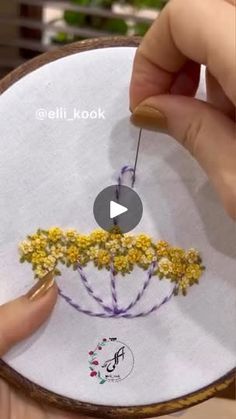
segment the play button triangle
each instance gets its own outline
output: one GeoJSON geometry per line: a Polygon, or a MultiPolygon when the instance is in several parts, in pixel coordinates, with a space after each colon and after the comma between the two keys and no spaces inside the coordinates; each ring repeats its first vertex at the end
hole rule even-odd
{"type": "Polygon", "coordinates": [[[128,211],[128,208],[119,204],[118,203],[114,201],[110,201],[110,219],[112,219],[128,211]]]}

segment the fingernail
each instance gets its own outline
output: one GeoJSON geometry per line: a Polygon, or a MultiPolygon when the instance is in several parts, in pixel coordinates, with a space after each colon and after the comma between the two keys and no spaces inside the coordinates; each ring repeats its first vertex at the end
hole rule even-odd
{"type": "Polygon", "coordinates": [[[26,295],[26,296],[30,301],[34,301],[37,300],[46,294],[52,287],[54,283],[54,273],[55,272],[51,271],[42,278],[38,280],[38,281],[29,291],[26,295]]]}
{"type": "Polygon", "coordinates": [[[147,105],[138,105],[134,110],[134,111],[130,118],[132,123],[137,126],[146,129],[160,132],[167,133],[167,119],[164,114],[155,108],[147,105]]]}

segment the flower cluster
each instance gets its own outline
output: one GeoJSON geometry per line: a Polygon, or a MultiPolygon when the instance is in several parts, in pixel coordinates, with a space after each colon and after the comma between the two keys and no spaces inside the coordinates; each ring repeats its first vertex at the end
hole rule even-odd
{"type": "Polygon", "coordinates": [[[177,283],[176,293],[180,292],[184,295],[186,295],[188,287],[198,283],[204,269],[200,256],[198,251],[192,248],[186,251],[184,249],[176,247],[171,247],[168,243],[164,242],[160,245],[160,241],[157,245],[157,253],[161,252],[164,256],[159,257],[158,264],[157,273],[160,279],[165,278],[169,279],[173,282],[177,283]]]}
{"type": "Polygon", "coordinates": [[[112,266],[115,272],[124,275],[131,272],[136,265],[145,270],[149,268],[153,262],[156,266],[155,274],[161,279],[166,278],[176,283],[176,293],[180,292],[185,295],[189,286],[197,283],[204,269],[198,251],[194,249],[185,250],[181,248],[171,246],[168,242],[161,240],[156,243],[146,234],[133,235],[127,234],[123,234],[117,229],[110,232],[106,232],[101,230],[96,230],[88,235],[79,234],[76,230],[70,229],[65,231],[57,227],[53,227],[47,230],[38,229],[36,233],[27,237],[19,246],[20,254],[20,261],[31,263],[36,278],[41,278],[49,271],[54,270],[55,275],[61,275],[58,266],[60,263],[75,269],[79,266],[86,266],[89,262],[93,262],[98,269],[105,269],[109,270],[112,266]]]}

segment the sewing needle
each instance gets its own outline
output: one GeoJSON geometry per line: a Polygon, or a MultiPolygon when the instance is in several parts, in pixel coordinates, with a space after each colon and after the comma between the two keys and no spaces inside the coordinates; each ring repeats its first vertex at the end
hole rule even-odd
{"type": "Polygon", "coordinates": [[[142,129],[140,129],[139,132],[137,148],[136,153],[134,166],[132,180],[132,188],[133,188],[136,178],[136,171],[138,159],[139,152],[141,139],[142,129]]]}

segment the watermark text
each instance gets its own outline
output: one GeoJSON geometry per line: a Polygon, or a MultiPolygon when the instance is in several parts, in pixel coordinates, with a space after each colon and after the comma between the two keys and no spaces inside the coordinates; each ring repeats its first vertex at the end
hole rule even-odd
{"type": "Polygon", "coordinates": [[[101,109],[100,107],[96,109],[92,109],[88,110],[84,109],[73,108],[69,110],[64,107],[58,107],[54,109],[38,108],[35,113],[35,118],[40,121],[49,120],[61,120],[70,122],[71,121],[83,120],[90,119],[94,120],[95,119],[100,119],[105,120],[106,118],[105,114],[105,110],[101,109]]]}

